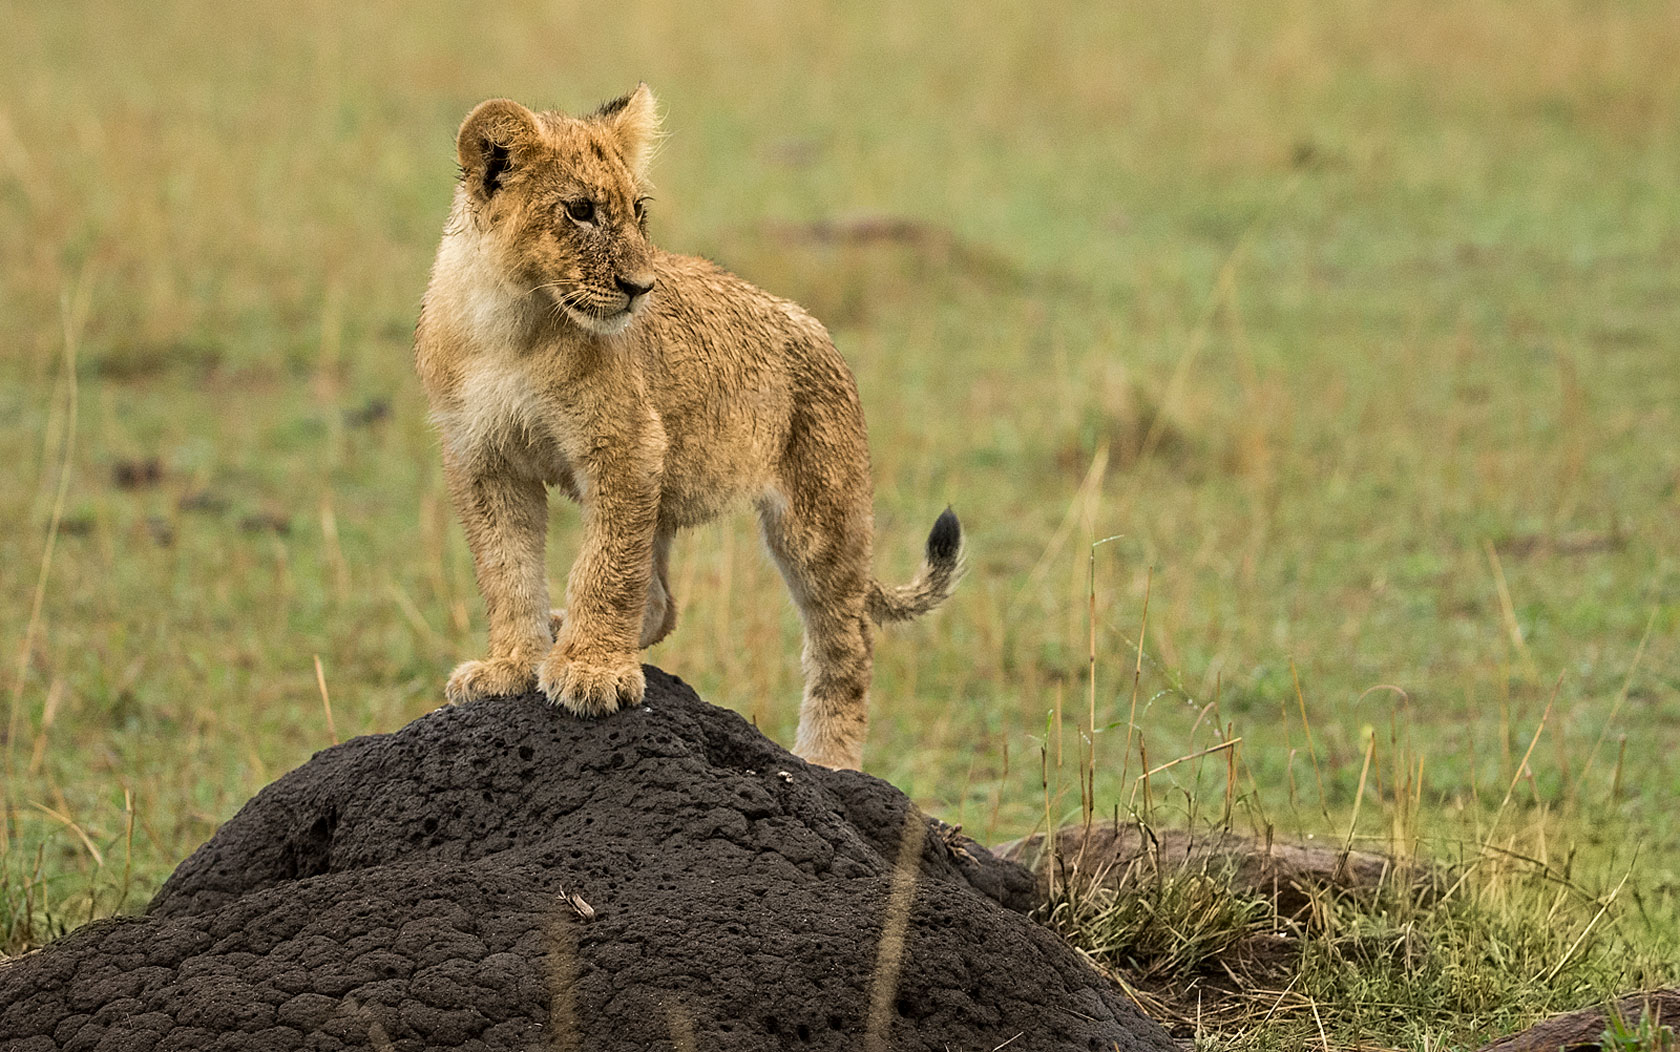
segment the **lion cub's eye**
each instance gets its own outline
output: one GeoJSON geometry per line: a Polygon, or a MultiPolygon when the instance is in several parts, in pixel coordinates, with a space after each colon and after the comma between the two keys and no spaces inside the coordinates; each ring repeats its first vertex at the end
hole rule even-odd
{"type": "Polygon", "coordinates": [[[648,197],[636,198],[633,205],[635,220],[640,221],[645,218],[647,203],[652,199],[648,197]]]}
{"type": "Polygon", "coordinates": [[[594,221],[596,212],[595,205],[591,199],[581,198],[565,202],[565,209],[568,216],[573,220],[580,223],[590,223],[594,221]]]}

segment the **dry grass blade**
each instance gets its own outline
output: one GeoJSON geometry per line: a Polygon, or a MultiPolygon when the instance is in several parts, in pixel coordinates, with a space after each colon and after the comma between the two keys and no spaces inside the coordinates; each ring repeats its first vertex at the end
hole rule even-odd
{"type": "Polygon", "coordinates": [[[1146,571],[1145,591],[1135,652],[1134,675],[1131,691],[1127,722],[1127,734],[1123,754],[1121,774],[1121,785],[1125,784],[1128,776],[1133,738],[1137,728],[1137,708],[1141,682],[1145,642],[1148,626],[1149,606],[1153,588],[1153,566],[1146,571]]]}
{"type": "Polygon", "coordinates": [[[1141,774],[1133,779],[1134,786],[1142,780],[1162,773],[1182,763],[1234,748],[1240,744],[1243,739],[1239,736],[1225,740],[1192,753],[1186,754],[1156,766],[1141,774]]]}
{"type": "Polygon", "coordinates": [[[319,655],[314,655],[314,667],[318,688],[322,703],[329,736],[335,744],[339,744],[340,740],[335,724],[322,662],[319,655]]]}
{"type": "Polygon", "coordinates": [[[1609,730],[1615,723],[1629,695],[1632,683],[1661,608],[1654,605],[1610,712],[1601,724],[1600,732],[1589,751],[1575,782],[1572,794],[1577,797],[1609,730]]]}
{"type": "Polygon", "coordinates": [[[1109,446],[1104,442],[1096,450],[1082,481],[1069,502],[1062,521],[1046,544],[1038,560],[1029,572],[1009,605],[1009,617],[1013,618],[1023,603],[1028,592],[1041,583],[1072,536],[1090,504],[1101,491],[1102,482],[1106,477],[1110,459],[1109,446]]]}
{"type": "Polygon", "coordinates": [[[32,802],[32,806],[73,832],[97,866],[102,867],[104,863],[103,855],[87,832],[69,816],[39,802],[32,802]]]}
{"type": "Polygon", "coordinates": [[[389,581],[387,589],[397,607],[407,621],[435,650],[442,652],[446,650],[442,636],[431,627],[408,592],[395,581],[389,581]]]}
{"type": "Polygon", "coordinates": [[[85,324],[89,301],[88,285],[85,276],[61,295],[62,367],[67,387],[67,416],[59,463],[58,479],[27,623],[20,647],[10,700],[6,731],[6,774],[9,782],[13,769],[14,743],[18,740],[21,720],[21,700],[28,677],[29,665],[41,620],[54,553],[62,522],[72,474],[78,433],[80,400],[77,373],[78,352],[81,332],[85,324]]]}
{"type": "Polygon", "coordinates": [[[1565,674],[1560,672],[1529,744],[1515,770],[1505,793],[1496,811],[1486,837],[1487,841],[1492,841],[1514,793],[1516,786],[1529,771],[1529,763],[1536,747],[1547,725],[1565,674]]]}
{"type": "Polygon", "coordinates": [[[1492,542],[1484,540],[1484,549],[1494,580],[1503,623],[1511,643],[1527,667],[1533,669],[1533,660],[1515,610],[1514,605],[1500,558],[1492,542]]]}
{"type": "Polygon", "coordinates": [[[920,869],[922,848],[927,832],[927,822],[915,807],[906,810],[898,857],[893,871],[870,993],[870,1004],[863,1047],[868,1052],[887,1052],[889,1031],[906,945],[906,933],[920,869]]]}
{"type": "Polygon", "coordinates": [[[1600,907],[1556,962],[1546,973],[1542,981],[1549,983],[1557,977],[1573,958],[1575,954],[1593,930],[1608,912],[1626,885],[1633,872],[1631,867],[1603,902],[1600,907]]]}
{"type": "Polygon", "coordinates": [[[666,1006],[668,1029],[669,1027],[674,1052],[697,1052],[698,1047],[696,1041],[693,1021],[687,1009],[680,1000],[673,998],[666,1006]]]}
{"type": "Polygon", "coordinates": [[[548,941],[547,976],[550,993],[549,1031],[553,1052],[583,1052],[586,1047],[583,1041],[575,988],[581,972],[578,952],[577,939],[570,905],[562,896],[551,914],[547,930],[548,941]]]}
{"type": "Polygon", "coordinates": [[[1317,752],[1316,745],[1304,699],[1295,662],[1292,658],[1289,664],[1292,684],[1309,750],[1309,755],[1313,766],[1321,813],[1326,821],[1330,821],[1326,801],[1322,771],[1317,752]]]}
{"type": "Polygon", "coordinates": [[[1365,794],[1368,776],[1371,769],[1375,751],[1376,738],[1374,731],[1369,735],[1359,778],[1342,853],[1344,859],[1350,854],[1356,833],[1358,820],[1365,794]]]}

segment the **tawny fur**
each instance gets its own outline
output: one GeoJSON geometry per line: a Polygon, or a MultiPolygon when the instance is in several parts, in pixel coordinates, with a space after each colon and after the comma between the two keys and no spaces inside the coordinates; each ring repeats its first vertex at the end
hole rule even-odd
{"type": "Polygon", "coordinates": [[[871,578],[872,496],[865,425],[853,378],[822,326],[796,305],[759,290],[704,260],[662,252],[645,233],[646,171],[659,132],[654,98],[644,85],[586,118],[532,112],[508,99],[484,102],[467,117],[456,140],[461,176],[416,331],[417,368],[442,437],[445,477],[468,538],[489,620],[489,655],[455,668],[445,692],[455,702],[538,687],[554,702],[584,716],[640,702],[645,687],[636,652],[668,635],[677,620],[667,567],[672,536],[744,500],[757,504],[764,536],[804,619],[806,685],[795,749],[808,760],[833,767],[858,767],[865,735],[872,621],[905,620],[945,600],[960,573],[960,528],[948,511],[928,539],[928,562],[910,585],[886,588],[871,578]],[[549,486],[582,504],[583,540],[567,581],[565,612],[549,610],[544,555],[549,486]]]}

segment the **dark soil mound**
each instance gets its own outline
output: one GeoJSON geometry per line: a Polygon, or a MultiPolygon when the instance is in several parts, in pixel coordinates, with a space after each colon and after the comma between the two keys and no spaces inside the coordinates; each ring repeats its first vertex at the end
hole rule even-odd
{"type": "Polygon", "coordinates": [[[0,1047],[17,1052],[58,1050],[321,1049],[865,1049],[873,990],[884,974],[877,962],[900,844],[908,828],[921,840],[920,873],[880,1018],[891,1050],[1171,1050],[1172,1042],[1066,946],[1018,912],[1034,900],[1031,874],[916,813],[892,786],[862,774],[813,769],[767,740],[735,714],[708,706],[677,680],[649,668],[647,705],[604,720],[578,721],[530,696],[439,710],[392,734],[361,738],[324,751],[262,792],[174,873],[143,916],[99,922],[0,969],[0,1047]]]}

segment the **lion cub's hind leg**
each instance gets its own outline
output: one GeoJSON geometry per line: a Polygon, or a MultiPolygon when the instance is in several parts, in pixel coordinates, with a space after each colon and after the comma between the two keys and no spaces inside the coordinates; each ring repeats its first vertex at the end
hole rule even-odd
{"type": "Polygon", "coordinates": [[[677,622],[677,604],[669,589],[669,554],[675,531],[674,527],[661,524],[655,536],[653,546],[653,566],[639,644],[641,648],[651,647],[669,635],[677,622]]]}
{"type": "Polygon", "coordinates": [[[760,504],[764,537],[801,613],[805,631],[803,655],[805,686],[794,752],[810,762],[833,768],[859,769],[867,728],[868,689],[872,672],[872,625],[866,613],[871,541],[867,509],[860,513],[834,494],[821,494],[814,500],[783,501],[771,497],[760,504]]]}
{"type": "MultiPolygon", "coordinates": [[[[674,528],[662,526],[655,538],[653,555],[654,563],[639,644],[644,649],[654,645],[670,634],[677,621],[677,603],[669,590],[669,550],[675,532],[674,528]]],[[[551,641],[559,638],[565,624],[565,609],[555,608],[549,612],[549,633],[551,641]]]]}

